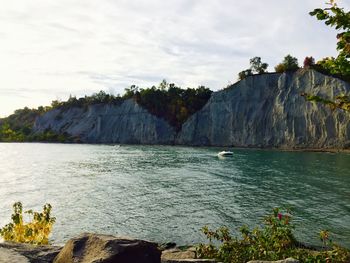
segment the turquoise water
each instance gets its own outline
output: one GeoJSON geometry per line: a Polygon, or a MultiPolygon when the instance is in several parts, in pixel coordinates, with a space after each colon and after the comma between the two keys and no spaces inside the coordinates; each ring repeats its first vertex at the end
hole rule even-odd
{"type": "Polygon", "coordinates": [[[9,222],[12,204],[20,199],[26,208],[40,209],[46,201],[53,205],[53,212],[57,219],[53,232],[52,239],[54,243],[60,244],[76,234],[87,231],[130,236],[161,242],[173,241],[181,245],[205,241],[199,230],[204,224],[214,227],[225,225],[236,231],[243,224],[254,226],[261,222],[262,217],[275,206],[290,205],[294,210],[297,234],[300,239],[317,244],[319,230],[329,229],[335,240],[350,248],[350,154],[313,153],[234,149],[234,158],[220,159],[216,157],[217,152],[223,149],[161,146],[120,146],[98,145],[36,144],[0,144],[0,225],[9,222]]]}

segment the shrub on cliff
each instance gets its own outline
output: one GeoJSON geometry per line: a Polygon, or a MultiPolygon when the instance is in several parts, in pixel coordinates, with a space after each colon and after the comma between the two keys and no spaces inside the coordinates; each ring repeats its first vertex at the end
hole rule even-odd
{"type": "Polygon", "coordinates": [[[304,69],[305,68],[309,68],[314,66],[315,64],[315,59],[311,56],[309,57],[305,57],[303,64],[304,69]]]}
{"type": "Polygon", "coordinates": [[[280,73],[282,73],[286,71],[285,68],[284,64],[282,63],[281,63],[275,66],[275,72],[280,73]]]}
{"type": "Polygon", "coordinates": [[[49,243],[49,234],[51,233],[52,227],[55,221],[55,218],[51,216],[51,212],[52,208],[50,204],[45,204],[42,212],[35,212],[31,210],[25,211],[25,213],[32,217],[32,218],[29,222],[25,222],[23,218],[23,210],[21,202],[16,202],[13,206],[13,213],[11,217],[12,222],[6,225],[0,229],[0,234],[6,241],[10,241],[22,243],[28,243],[38,245],[44,245],[49,243]]]}
{"type": "Polygon", "coordinates": [[[267,72],[268,64],[261,61],[261,57],[254,57],[250,59],[250,68],[242,71],[238,74],[239,80],[242,80],[249,76],[250,76],[254,74],[262,74],[267,72]]]}
{"type": "Polygon", "coordinates": [[[282,62],[282,63],[279,64],[275,66],[275,71],[279,73],[281,73],[289,71],[295,71],[299,69],[298,60],[297,58],[292,56],[288,54],[289,55],[285,56],[282,62]]]}
{"type": "Polygon", "coordinates": [[[265,218],[264,223],[264,227],[251,230],[246,226],[242,227],[240,230],[242,238],[235,237],[231,236],[228,228],[222,227],[216,230],[211,230],[207,227],[203,227],[202,231],[209,240],[209,244],[200,244],[197,249],[198,256],[202,258],[213,258],[226,263],[244,263],[250,260],[278,260],[292,257],[304,262],[326,263],[327,262],[348,262],[350,259],[350,251],[329,241],[329,233],[325,231],[320,232],[320,237],[323,242],[324,250],[320,251],[310,250],[302,247],[296,240],[293,234],[294,227],[292,223],[292,218],[289,210],[285,211],[275,208],[272,213],[265,218]]]}
{"type": "Polygon", "coordinates": [[[252,76],[253,74],[251,70],[252,69],[246,69],[248,70],[244,70],[240,72],[239,71],[238,78],[240,80],[242,80],[249,76],[252,76]]]}

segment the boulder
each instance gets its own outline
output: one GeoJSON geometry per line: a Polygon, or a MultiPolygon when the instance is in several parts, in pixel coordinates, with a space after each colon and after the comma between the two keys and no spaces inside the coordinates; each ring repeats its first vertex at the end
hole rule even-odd
{"type": "Polygon", "coordinates": [[[53,263],[93,263],[97,262],[102,263],[110,263],[114,262],[123,263],[161,263],[161,253],[157,246],[157,244],[146,241],[122,237],[116,237],[108,235],[94,234],[85,233],[75,238],[69,240],[55,259],[53,263]]]}

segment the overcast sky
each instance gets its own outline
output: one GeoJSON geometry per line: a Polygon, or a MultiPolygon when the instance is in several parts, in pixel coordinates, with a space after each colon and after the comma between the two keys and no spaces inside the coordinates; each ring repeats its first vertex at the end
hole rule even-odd
{"type": "MultiPolygon", "coordinates": [[[[144,87],[158,84],[163,78],[182,87],[204,85],[216,90],[236,81],[238,72],[247,68],[251,57],[259,56],[270,65],[269,71],[289,53],[297,57],[301,63],[304,57],[311,55],[318,59],[327,56],[336,55],[336,46],[335,32],[307,14],[316,7],[325,7],[325,0],[177,0],[0,0],[0,116],[5,116],[24,106],[35,107],[48,104],[55,99],[67,99],[70,94],[80,96],[103,90],[115,94],[123,94],[124,88],[134,84],[144,87]]],[[[348,9],[350,5],[348,0],[338,1],[340,5],[348,9]]]]}

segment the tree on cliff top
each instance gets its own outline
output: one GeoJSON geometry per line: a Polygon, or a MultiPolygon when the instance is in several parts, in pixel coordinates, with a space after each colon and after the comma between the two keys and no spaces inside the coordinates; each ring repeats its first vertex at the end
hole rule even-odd
{"type": "Polygon", "coordinates": [[[268,63],[262,63],[261,61],[261,57],[255,57],[251,59],[250,60],[250,69],[251,69],[253,73],[261,74],[267,72],[268,63]]]}
{"type": "Polygon", "coordinates": [[[254,73],[257,74],[262,74],[267,72],[268,64],[266,63],[262,63],[261,58],[262,57],[255,57],[250,59],[250,68],[242,71],[238,73],[239,80],[242,80],[249,76],[253,75],[254,73]]]}
{"type": "Polygon", "coordinates": [[[341,31],[337,35],[337,50],[340,52],[336,58],[330,58],[329,61],[331,63],[324,63],[324,64],[330,72],[332,74],[338,74],[350,77],[350,13],[348,10],[347,12],[342,8],[338,7],[334,0],[331,0],[331,2],[327,4],[330,6],[324,9],[318,8],[309,13],[311,16],[315,16],[318,20],[325,21],[325,25],[333,27],[338,31],[341,31]]]}
{"type": "MultiPolygon", "coordinates": [[[[337,35],[337,50],[340,52],[336,58],[326,58],[318,62],[316,66],[318,66],[325,70],[334,75],[339,76],[348,81],[350,81],[350,12],[343,9],[345,8],[341,8],[336,4],[335,0],[332,0],[328,3],[328,7],[323,9],[319,8],[313,10],[309,15],[314,16],[319,20],[324,21],[327,26],[335,27],[336,30],[340,31],[337,35]]],[[[350,97],[345,95],[341,95],[337,97],[335,101],[331,101],[326,99],[304,93],[303,95],[310,101],[322,102],[328,105],[333,109],[339,108],[345,110],[350,111],[350,97]]]]}
{"type": "Polygon", "coordinates": [[[275,71],[279,73],[282,73],[288,71],[294,71],[299,69],[298,60],[297,58],[292,56],[289,53],[287,56],[286,55],[281,63],[275,66],[275,71]]]}

